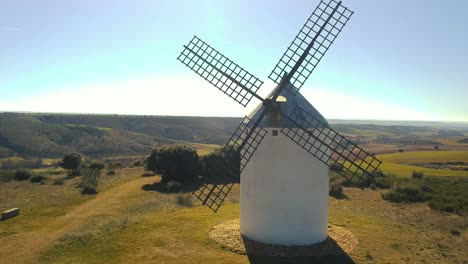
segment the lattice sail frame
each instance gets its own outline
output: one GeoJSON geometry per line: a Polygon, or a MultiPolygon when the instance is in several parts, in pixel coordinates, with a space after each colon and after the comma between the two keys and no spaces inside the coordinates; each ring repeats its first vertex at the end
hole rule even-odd
{"type": "Polygon", "coordinates": [[[381,161],[335,131],[326,124],[317,119],[316,117],[308,113],[297,105],[290,116],[283,115],[287,119],[285,127],[281,129],[281,132],[319,160],[330,167],[336,164],[341,164],[341,170],[336,171],[347,179],[353,182],[365,182],[376,175],[381,161]]]}
{"type": "Polygon", "coordinates": [[[290,80],[291,84],[298,89],[286,89],[295,95],[303,85],[334,41],[354,12],[341,5],[341,1],[329,0],[322,0],[308,19],[268,77],[278,85],[285,74],[289,73],[312,41],[314,41],[313,47],[290,80]],[[326,25],[324,25],[331,14],[332,16],[326,25]],[[338,6],[337,10],[333,14],[333,10],[338,6]],[[323,25],[324,29],[320,31],[323,25]]]}
{"type": "Polygon", "coordinates": [[[221,158],[224,164],[224,172],[220,174],[218,179],[210,179],[213,180],[218,180],[218,182],[206,183],[199,189],[192,193],[201,201],[201,202],[215,212],[217,211],[224,201],[235,183],[240,182],[240,174],[247,164],[266,135],[268,131],[260,126],[256,126],[254,121],[247,117],[244,118],[224,147],[221,153],[221,158]],[[228,156],[237,151],[239,154],[240,163],[238,168],[232,167],[230,163],[222,157],[228,156]]]}
{"type": "Polygon", "coordinates": [[[184,45],[184,49],[180,54],[177,59],[220,90],[240,104],[245,107],[251,100],[253,96],[252,94],[257,92],[263,82],[223,55],[206,43],[197,37],[195,35],[188,45],[184,45]],[[253,93],[249,93],[248,90],[249,90],[253,93]]]}

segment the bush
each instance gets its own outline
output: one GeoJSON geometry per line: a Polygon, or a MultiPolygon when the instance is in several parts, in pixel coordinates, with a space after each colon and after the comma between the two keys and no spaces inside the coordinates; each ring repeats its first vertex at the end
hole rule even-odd
{"type": "Polygon", "coordinates": [[[344,190],[342,185],[340,182],[332,181],[329,185],[329,195],[335,198],[341,198],[345,197],[344,192],[344,190]]]}
{"type": "Polygon", "coordinates": [[[372,184],[377,188],[384,189],[388,189],[392,187],[393,183],[395,180],[396,176],[392,174],[384,175],[385,174],[380,174],[380,176],[376,176],[372,181],[372,184]]]}
{"type": "Polygon", "coordinates": [[[422,172],[418,172],[413,170],[412,174],[412,178],[417,179],[422,179],[424,177],[424,173],[422,172]]]}
{"type": "Polygon", "coordinates": [[[83,177],[81,182],[80,185],[83,189],[82,190],[82,194],[96,194],[97,192],[98,181],[100,174],[101,171],[97,169],[84,169],[83,172],[83,177]]]}
{"type": "Polygon", "coordinates": [[[339,163],[335,163],[331,165],[330,168],[331,171],[340,172],[343,170],[343,165],[339,163]]]}
{"type": "Polygon", "coordinates": [[[45,176],[37,175],[35,176],[33,176],[29,179],[31,183],[43,183],[47,178],[45,176]]]}
{"type": "Polygon", "coordinates": [[[174,193],[175,192],[179,192],[181,189],[181,183],[174,181],[171,180],[165,184],[164,187],[164,188],[166,192],[170,192],[174,193]]]}
{"type": "Polygon", "coordinates": [[[139,167],[143,165],[144,164],[140,161],[137,161],[133,162],[133,164],[134,167],[139,167]]]}
{"type": "Polygon", "coordinates": [[[13,171],[9,170],[0,170],[0,183],[7,182],[14,180],[15,174],[13,171]]]}
{"type": "Polygon", "coordinates": [[[82,190],[81,194],[88,194],[90,195],[97,194],[97,191],[95,187],[91,186],[84,186],[82,190]]]}
{"type": "Polygon", "coordinates": [[[61,161],[60,164],[61,167],[67,170],[77,170],[79,167],[81,163],[81,158],[80,154],[72,152],[65,155],[61,161]]]}
{"type": "Polygon", "coordinates": [[[24,181],[29,180],[32,176],[31,172],[30,172],[26,170],[17,170],[15,173],[14,178],[15,180],[20,181],[24,181]]]}
{"type": "Polygon", "coordinates": [[[114,170],[110,170],[106,172],[106,175],[115,175],[115,171],[114,170]]]}
{"type": "Polygon", "coordinates": [[[192,181],[198,178],[200,167],[199,157],[196,151],[184,145],[168,145],[161,148],[153,150],[147,159],[146,165],[146,169],[161,175],[161,182],[165,183],[171,180],[183,183],[192,181]]]}
{"type": "Polygon", "coordinates": [[[191,194],[184,194],[180,193],[176,195],[176,204],[180,206],[188,207],[192,207],[193,203],[192,196],[191,194]]]}
{"type": "Polygon", "coordinates": [[[58,178],[53,181],[53,185],[63,185],[65,183],[65,179],[63,178],[58,178]]]}
{"type": "Polygon", "coordinates": [[[232,172],[235,176],[239,177],[240,173],[239,171],[240,159],[240,154],[238,148],[235,146],[227,148],[223,153],[222,149],[218,149],[206,155],[201,158],[201,175],[204,177],[213,179],[217,177],[218,178],[221,176],[226,176],[228,173],[226,169],[230,169],[230,175],[232,172]]]}
{"type": "Polygon", "coordinates": [[[383,199],[398,203],[403,202],[422,202],[427,200],[431,197],[424,192],[420,189],[420,187],[413,183],[409,182],[395,182],[390,190],[382,194],[383,199]]]}
{"type": "Polygon", "coordinates": [[[78,176],[82,175],[81,174],[81,168],[77,168],[79,169],[69,170],[67,174],[68,178],[72,178],[78,176]]]}
{"type": "Polygon", "coordinates": [[[100,170],[104,169],[104,165],[105,164],[101,163],[94,162],[90,164],[89,167],[91,169],[96,169],[100,170]]]}

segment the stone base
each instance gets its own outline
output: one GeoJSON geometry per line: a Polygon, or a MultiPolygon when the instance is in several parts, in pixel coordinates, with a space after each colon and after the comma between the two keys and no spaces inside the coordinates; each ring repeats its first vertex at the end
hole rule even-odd
{"type": "Polygon", "coordinates": [[[237,253],[242,254],[265,256],[284,256],[288,257],[303,256],[315,256],[338,255],[351,252],[358,245],[358,240],[356,236],[348,230],[342,227],[331,225],[328,226],[328,233],[329,235],[325,241],[317,244],[301,246],[283,246],[266,244],[254,241],[240,234],[240,230],[239,219],[227,221],[213,227],[209,234],[209,237],[218,243],[224,248],[237,253]]]}

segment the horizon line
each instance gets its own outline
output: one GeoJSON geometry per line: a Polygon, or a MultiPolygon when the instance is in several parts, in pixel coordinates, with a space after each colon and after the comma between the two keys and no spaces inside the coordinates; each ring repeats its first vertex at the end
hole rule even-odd
{"type": "MultiPolygon", "coordinates": [[[[17,114],[45,114],[68,115],[106,115],[129,116],[159,116],[182,117],[205,117],[210,118],[208,117],[215,118],[243,118],[243,116],[202,116],[180,115],[167,115],[145,114],[133,114],[111,113],[97,113],[75,112],[43,112],[21,111],[4,111],[0,110],[0,114],[8,113],[17,114]]],[[[372,119],[358,118],[354,119],[348,118],[326,118],[326,120],[347,121],[367,121],[390,122],[424,122],[443,123],[447,123],[468,124],[468,121],[442,120],[409,120],[387,119],[372,119]]]]}

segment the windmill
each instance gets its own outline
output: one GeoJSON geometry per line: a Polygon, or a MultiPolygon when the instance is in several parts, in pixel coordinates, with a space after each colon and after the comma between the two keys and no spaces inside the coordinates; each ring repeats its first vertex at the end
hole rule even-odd
{"type": "Polygon", "coordinates": [[[265,99],[256,94],[263,82],[226,57],[196,36],[186,45],[177,59],[241,105],[245,107],[254,97],[261,101],[260,105],[251,113],[243,119],[221,152],[226,155],[239,150],[240,162],[238,167],[224,159],[224,169],[219,175],[219,179],[226,177],[231,181],[216,181],[205,184],[193,194],[216,213],[235,183],[240,181],[240,228],[242,234],[254,240],[271,244],[292,245],[312,244],[323,241],[327,237],[328,191],[328,174],[330,166],[338,166],[340,175],[353,182],[366,181],[374,177],[381,162],[373,156],[332,129],[324,117],[298,92],[348,21],[353,13],[339,1],[331,0],[322,0],[315,9],[294,39],[269,76],[277,85],[265,99]]]}

